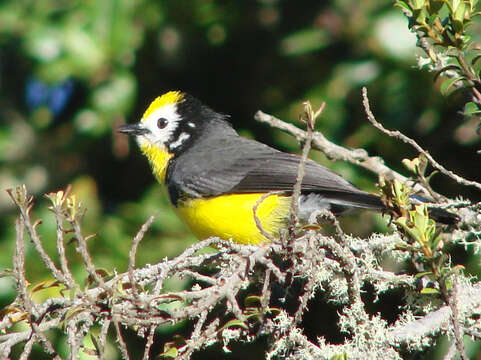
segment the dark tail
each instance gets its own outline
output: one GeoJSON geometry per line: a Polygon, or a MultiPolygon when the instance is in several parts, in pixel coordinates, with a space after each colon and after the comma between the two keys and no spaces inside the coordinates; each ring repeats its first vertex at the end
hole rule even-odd
{"type": "Polygon", "coordinates": [[[431,218],[440,223],[448,225],[455,225],[462,219],[457,215],[440,208],[435,208],[431,207],[430,209],[428,206],[428,211],[431,218]]]}
{"type": "MultiPolygon", "coordinates": [[[[350,209],[355,208],[382,211],[387,210],[380,197],[372,194],[361,192],[357,193],[335,192],[329,192],[329,194],[323,194],[331,203],[332,209],[334,213],[340,214],[350,209]]],[[[431,218],[440,223],[448,225],[454,225],[460,221],[460,216],[440,208],[428,207],[428,211],[431,218]]],[[[417,201],[426,202],[426,200],[418,196],[413,196],[412,199],[417,201]]]]}

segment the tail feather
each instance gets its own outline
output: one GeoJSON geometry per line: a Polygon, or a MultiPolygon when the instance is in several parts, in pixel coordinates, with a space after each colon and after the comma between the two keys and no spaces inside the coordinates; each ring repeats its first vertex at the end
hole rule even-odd
{"type": "MultiPolygon", "coordinates": [[[[303,194],[300,199],[300,213],[301,219],[307,220],[312,212],[321,208],[327,209],[331,211],[336,215],[342,215],[356,209],[364,209],[378,211],[388,210],[379,196],[363,192],[331,192],[315,193],[311,193],[303,194]]],[[[459,216],[455,214],[440,208],[428,207],[429,214],[431,218],[440,223],[448,225],[454,225],[460,221],[459,216]]],[[[418,197],[413,197],[413,200],[424,201],[418,197]]]]}

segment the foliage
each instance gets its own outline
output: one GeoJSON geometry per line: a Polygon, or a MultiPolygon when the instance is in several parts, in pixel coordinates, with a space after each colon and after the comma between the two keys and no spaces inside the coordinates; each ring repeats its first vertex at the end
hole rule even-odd
{"type": "Polygon", "coordinates": [[[479,68],[476,64],[480,58],[477,44],[468,33],[468,27],[472,24],[474,17],[480,15],[476,8],[478,0],[438,0],[434,1],[422,0],[412,0],[408,1],[397,1],[396,4],[404,10],[409,20],[409,26],[411,30],[416,32],[420,45],[428,57],[419,59],[419,65],[436,72],[436,76],[442,75],[448,78],[441,85],[441,92],[446,95],[456,88],[471,88],[473,101],[465,104],[464,115],[469,118],[474,117],[479,121],[479,117],[481,105],[481,82],[479,68]]]}

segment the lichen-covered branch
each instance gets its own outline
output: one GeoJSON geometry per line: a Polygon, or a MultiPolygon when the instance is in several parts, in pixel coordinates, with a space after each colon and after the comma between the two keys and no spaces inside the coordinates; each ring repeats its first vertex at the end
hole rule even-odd
{"type": "MultiPolygon", "coordinates": [[[[410,255],[404,240],[398,234],[388,235],[374,234],[368,239],[355,238],[338,231],[332,238],[310,228],[298,231],[297,238],[292,244],[292,257],[296,261],[289,269],[293,277],[305,280],[296,311],[291,314],[281,307],[273,308],[269,300],[271,283],[285,284],[285,269],[276,262],[274,254],[283,254],[283,246],[274,243],[261,247],[242,246],[213,238],[198,243],[188,248],[178,257],[139,269],[133,267],[135,249],[150,223],[150,219],[138,234],[133,244],[130,270],[98,284],[93,278],[87,288],[73,286],[75,296],[55,297],[38,304],[31,302],[30,295],[34,288],[27,288],[22,269],[24,225],[25,218],[21,216],[17,222],[17,248],[14,258],[14,273],[18,286],[18,297],[6,310],[0,322],[0,358],[8,358],[13,347],[18,344],[25,344],[22,357],[27,358],[34,344],[39,343],[46,352],[58,358],[56,351],[45,335],[50,329],[63,329],[73,359],[82,351],[97,352],[92,349],[85,349],[83,339],[96,327],[102,327],[97,341],[104,346],[107,341],[115,341],[123,358],[129,358],[129,351],[122,334],[122,327],[134,327],[140,336],[146,336],[144,359],[148,358],[152,343],[155,341],[154,328],[188,319],[194,324],[191,336],[180,343],[165,344],[163,352],[187,360],[194,352],[216,342],[222,342],[226,349],[231,341],[252,341],[261,335],[272,339],[267,350],[267,356],[271,358],[296,358],[302,353],[311,359],[326,358],[343,353],[353,358],[382,354],[391,358],[398,356],[401,345],[420,350],[436,334],[454,335],[451,306],[439,306],[425,298],[425,307],[407,305],[396,324],[389,325],[378,316],[369,315],[360,296],[360,289],[365,281],[373,284],[379,293],[402,287],[412,297],[426,297],[416,290],[417,282],[414,274],[397,275],[381,268],[380,259],[388,255],[400,263],[410,255]],[[320,336],[318,344],[312,343],[304,336],[300,321],[307,308],[308,300],[321,290],[330,300],[343,306],[338,330],[351,334],[344,344],[330,344],[320,336]],[[161,284],[173,276],[179,276],[192,278],[192,285],[182,291],[162,292],[163,284],[157,287],[148,285],[161,284]],[[259,280],[259,294],[250,294],[250,304],[240,303],[241,295],[250,284],[259,280]],[[198,254],[198,250],[213,244],[219,249],[215,252],[198,254]],[[217,264],[217,272],[203,274],[202,267],[217,264]],[[107,335],[109,327],[114,327],[115,339],[109,339],[107,335]],[[221,313],[210,313],[218,306],[225,308],[221,313]],[[27,323],[29,328],[16,327],[17,323],[27,323]],[[166,309],[165,304],[177,305],[166,309]]],[[[468,279],[459,274],[455,300],[459,325],[465,333],[481,333],[478,323],[470,321],[481,313],[481,291],[478,284],[472,285],[468,279]]],[[[25,188],[19,188],[20,195],[29,198],[25,188]]],[[[317,215],[312,218],[324,217],[329,221],[329,214],[317,215]]],[[[35,227],[33,236],[41,238],[35,227]]],[[[66,288],[67,282],[55,285],[66,288]]],[[[98,356],[102,358],[102,350],[98,350],[98,356]]],[[[81,233],[81,224],[75,220],[78,226],[81,233]]],[[[67,216],[69,212],[58,212],[67,216]]]]}

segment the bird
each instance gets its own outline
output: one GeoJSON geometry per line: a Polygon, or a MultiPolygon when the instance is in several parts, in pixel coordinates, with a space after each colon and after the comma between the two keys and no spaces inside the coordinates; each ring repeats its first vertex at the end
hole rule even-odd
{"type": "MultiPolygon", "coordinates": [[[[261,245],[279,237],[282,229],[287,226],[291,201],[301,156],[280,151],[258,141],[240,136],[229,121],[229,116],[215,111],[190,94],[180,91],[170,91],[152,100],[139,122],[120,126],[117,131],[135,137],[141,151],[147,157],[156,180],[167,188],[167,195],[177,215],[198,239],[216,237],[247,245],[261,245]]],[[[362,191],[336,173],[308,158],[305,164],[305,173],[301,183],[301,191],[298,200],[298,215],[300,223],[307,223],[311,214],[317,210],[327,209],[337,217],[356,209],[383,211],[386,207],[379,196],[362,191]]],[[[456,216],[444,210],[433,209],[432,214],[441,222],[454,224],[456,216]]]]}

